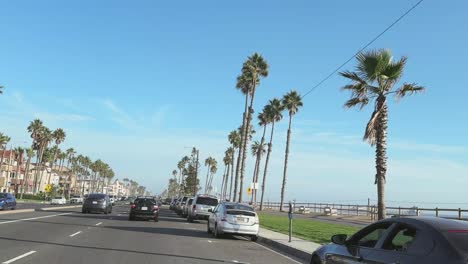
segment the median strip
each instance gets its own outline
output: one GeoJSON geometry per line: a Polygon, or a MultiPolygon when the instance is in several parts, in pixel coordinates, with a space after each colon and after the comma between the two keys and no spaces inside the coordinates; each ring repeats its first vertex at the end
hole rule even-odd
{"type": "Polygon", "coordinates": [[[25,257],[30,255],[36,253],[36,251],[30,251],[26,253],[16,257],[7,261],[1,263],[4,264],[8,264],[18,260],[25,257]]]}

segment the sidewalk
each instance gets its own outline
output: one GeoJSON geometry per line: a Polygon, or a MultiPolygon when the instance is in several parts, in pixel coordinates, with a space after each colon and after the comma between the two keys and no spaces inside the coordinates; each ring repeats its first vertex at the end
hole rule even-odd
{"type": "Polygon", "coordinates": [[[322,245],[316,243],[298,238],[292,237],[291,242],[289,242],[289,236],[284,234],[268,230],[269,229],[260,228],[259,235],[259,242],[266,244],[272,247],[303,260],[308,261],[310,260],[312,252],[322,245]]]}

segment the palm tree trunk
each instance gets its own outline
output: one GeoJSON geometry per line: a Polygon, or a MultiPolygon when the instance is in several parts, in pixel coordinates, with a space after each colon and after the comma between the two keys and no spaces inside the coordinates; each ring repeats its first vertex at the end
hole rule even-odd
{"type": "Polygon", "coordinates": [[[261,160],[262,160],[263,148],[265,140],[266,129],[267,127],[265,123],[260,145],[262,150],[257,153],[257,158],[258,162],[257,169],[254,176],[254,187],[252,191],[253,204],[254,206],[255,207],[257,203],[257,188],[255,188],[258,182],[258,178],[260,170],[261,160]]]}
{"type": "Polygon", "coordinates": [[[281,211],[283,211],[284,197],[285,189],[287,178],[287,171],[288,161],[290,142],[291,131],[292,115],[290,111],[289,116],[289,124],[287,134],[287,138],[285,154],[284,168],[283,175],[283,179],[281,191],[280,210],[281,211]]]}
{"type": "Polygon", "coordinates": [[[379,118],[379,122],[376,135],[377,142],[376,145],[376,178],[378,202],[378,220],[386,219],[385,193],[386,174],[387,168],[387,158],[386,154],[387,142],[388,112],[386,101],[385,97],[378,98],[378,103],[382,107],[376,106],[381,109],[381,113],[379,118]]]}
{"type": "Polygon", "coordinates": [[[262,187],[261,185],[262,191],[260,203],[260,211],[263,210],[263,205],[265,189],[267,172],[270,154],[272,149],[272,143],[274,131],[274,127],[275,123],[273,120],[271,130],[270,141],[268,145],[268,149],[266,159],[264,170],[263,178],[262,183],[262,187]]]}
{"type": "Polygon", "coordinates": [[[245,169],[245,165],[247,154],[247,144],[249,140],[250,132],[251,132],[250,125],[252,119],[253,111],[254,113],[253,106],[255,95],[255,81],[254,81],[249,108],[248,111],[246,125],[244,128],[244,132],[245,136],[244,137],[243,148],[243,152],[241,166],[240,178],[239,197],[239,202],[242,202],[243,190],[243,185],[245,169]]]}
{"type": "Polygon", "coordinates": [[[229,200],[232,201],[233,201],[232,198],[233,185],[234,171],[235,155],[235,149],[233,144],[233,152],[231,166],[231,175],[230,179],[229,196],[229,200]]]}
{"type": "Polygon", "coordinates": [[[241,142],[240,142],[238,155],[236,168],[234,188],[234,197],[232,201],[235,201],[237,197],[237,191],[239,176],[243,151],[242,150],[244,138],[247,136],[244,134],[248,113],[247,115],[248,107],[248,103],[249,93],[246,93],[245,102],[245,108],[243,116],[243,120],[241,128],[241,133],[240,138],[241,142]]]}
{"type": "MultiPolygon", "coordinates": [[[[28,160],[27,161],[25,170],[25,174],[22,186],[21,188],[22,188],[20,196],[20,200],[21,199],[23,198],[23,194],[25,190],[24,189],[24,185],[25,181],[27,185],[28,181],[27,183],[28,180],[29,170],[31,158],[32,157],[28,156],[28,160]]],[[[25,188],[28,189],[28,188],[29,187],[25,188]]]]}
{"type": "Polygon", "coordinates": [[[210,172],[210,165],[208,164],[207,170],[207,174],[205,184],[205,193],[207,193],[208,185],[208,180],[210,172]]]}
{"type": "MultiPolygon", "coordinates": [[[[17,161],[16,176],[17,180],[19,180],[20,171],[21,165],[20,161],[22,160],[22,155],[20,154],[17,161]]],[[[15,184],[15,188],[16,190],[18,189],[17,186],[18,183],[15,184]]],[[[18,193],[14,194],[17,195],[17,194],[18,193]]],[[[24,182],[24,179],[23,180],[24,182]]]]}
{"type": "Polygon", "coordinates": [[[223,197],[224,193],[223,194],[225,179],[226,177],[227,165],[225,164],[223,175],[221,186],[220,190],[221,198],[223,197]]]}
{"type": "Polygon", "coordinates": [[[227,170],[225,180],[223,192],[224,194],[223,199],[226,200],[227,198],[227,191],[228,181],[230,174],[230,170],[231,166],[230,162],[227,166],[227,170]]]}
{"type": "MultiPolygon", "coordinates": [[[[5,143],[4,147],[3,145],[2,154],[0,160],[0,177],[3,176],[3,167],[4,155],[6,150],[7,144],[5,143]]],[[[7,175],[5,178],[5,183],[7,180],[7,175]]]]}
{"type": "MultiPolygon", "coordinates": [[[[261,145],[259,151],[258,149],[256,155],[256,159],[255,163],[254,170],[252,178],[252,183],[254,186],[255,180],[255,176],[258,170],[259,165],[258,167],[259,161],[258,152],[261,151],[261,145]]],[[[253,205],[254,196],[253,192],[254,192],[252,189],[251,198],[251,204],[253,205]]]]}
{"type": "MultiPolygon", "coordinates": [[[[70,159],[68,159],[67,162],[67,166],[68,182],[69,182],[68,187],[68,199],[70,202],[71,192],[71,178],[73,174],[73,172],[70,168],[70,159]]],[[[77,182],[75,178],[75,183],[77,182]]],[[[64,161],[63,162],[64,164],[64,161]]]]}

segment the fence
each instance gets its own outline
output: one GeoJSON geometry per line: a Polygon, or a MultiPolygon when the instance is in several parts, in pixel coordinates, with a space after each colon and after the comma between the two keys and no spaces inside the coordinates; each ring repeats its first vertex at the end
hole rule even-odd
{"type": "MultiPolygon", "coordinates": [[[[324,208],[331,208],[336,210],[337,215],[354,216],[368,216],[372,220],[376,220],[378,211],[375,205],[346,204],[324,203],[305,203],[297,202],[293,204],[296,211],[302,206],[307,209],[312,213],[324,213],[324,208]]],[[[407,207],[386,207],[387,216],[414,216],[425,215],[453,219],[464,220],[468,220],[468,209],[455,208],[437,208],[439,207],[431,208],[407,207]]],[[[267,202],[264,203],[264,209],[275,210],[279,210],[280,204],[279,202],[267,202]]],[[[282,209],[287,210],[287,202],[282,209]]]]}

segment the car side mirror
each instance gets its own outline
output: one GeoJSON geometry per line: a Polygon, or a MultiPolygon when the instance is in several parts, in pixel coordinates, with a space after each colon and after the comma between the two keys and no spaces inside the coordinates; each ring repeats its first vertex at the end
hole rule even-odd
{"type": "Polygon", "coordinates": [[[336,234],[338,235],[334,235],[331,237],[331,241],[335,244],[340,245],[344,245],[346,241],[347,237],[347,235],[345,234],[336,234]]]}
{"type": "Polygon", "coordinates": [[[208,209],[208,212],[212,213],[214,211],[212,209],[208,209]]]}

